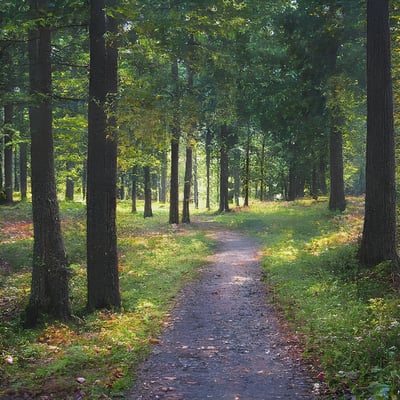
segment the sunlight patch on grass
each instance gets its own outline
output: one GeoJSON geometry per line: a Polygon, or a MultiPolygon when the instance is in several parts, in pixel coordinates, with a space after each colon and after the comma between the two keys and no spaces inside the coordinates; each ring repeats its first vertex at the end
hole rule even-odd
{"type": "MultiPolygon", "coordinates": [[[[22,233],[26,232],[26,224],[19,225],[24,228],[21,234],[16,234],[15,241],[0,249],[0,261],[7,264],[9,271],[0,270],[0,303],[3,307],[0,311],[0,373],[2,377],[0,388],[0,397],[10,391],[21,395],[52,395],[61,398],[69,398],[79,392],[86,399],[111,398],[122,394],[132,384],[134,367],[145,357],[164,324],[165,318],[174,298],[184,283],[196,276],[198,268],[204,266],[213,242],[202,233],[183,226],[172,228],[168,223],[168,211],[163,207],[154,207],[154,218],[144,219],[140,213],[131,214],[129,202],[118,202],[117,219],[119,264],[122,307],[121,312],[103,311],[87,315],[86,309],[85,226],[86,213],[84,203],[61,202],[62,226],[71,269],[70,290],[74,319],[67,323],[49,321],[36,329],[24,331],[21,327],[21,316],[29,295],[32,239],[27,239],[22,233]],[[77,378],[84,378],[83,384],[78,382],[77,378]]],[[[18,221],[24,221],[30,209],[29,202],[10,208],[0,208],[0,225],[5,218],[18,227],[18,221]]]]}

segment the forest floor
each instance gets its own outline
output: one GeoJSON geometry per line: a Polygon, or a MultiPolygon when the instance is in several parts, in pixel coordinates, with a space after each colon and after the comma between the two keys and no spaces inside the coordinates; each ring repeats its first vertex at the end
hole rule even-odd
{"type": "Polygon", "coordinates": [[[313,384],[307,366],[302,358],[297,338],[281,322],[268,296],[268,290],[262,279],[261,256],[260,244],[255,239],[236,232],[210,226],[205,222],[194,222],[202,229],[207,231],[219,243],[216,253],[210,257],[210,263],[202,269],[199,278],[188,284],[178,297],[175,307],[170,314],[167,327],[156,343],[149,357],[139,370],[136,383],[128,398],[134,400],[184,400],[226,399],[239,400],[313,399],[313,384]]]}

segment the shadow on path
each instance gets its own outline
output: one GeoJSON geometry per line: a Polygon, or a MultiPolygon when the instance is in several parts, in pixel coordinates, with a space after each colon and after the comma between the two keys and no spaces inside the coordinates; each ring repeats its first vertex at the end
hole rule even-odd
{"type": "Polygon", "coordinates": [[[256,240],[231,231],[224,231],[214,228],[211,233],[220,244],[208,267],[204,268],[199,279],[191,283],[183,290],[171,315],[169,326],[161,337],[160,344],[155,347],[152,353],[139,372],[136,384],[128,398],[132,400],[191,400],[222,399],[239,400],[312,399],[311,391],[312,387],[306,371],[299,361],[292,358],[281,335],[277,318],[272,306],[268,302],[265,288],[261,280],[260,250],[256,240]]]}

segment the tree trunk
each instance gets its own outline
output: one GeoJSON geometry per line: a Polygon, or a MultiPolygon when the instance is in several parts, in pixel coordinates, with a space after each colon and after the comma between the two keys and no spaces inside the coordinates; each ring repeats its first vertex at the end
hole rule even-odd
{"type": "Polygon", "coordinates": [[[266,141],[266,137],[267,136],[263,135],[262,144],[261,154],[260,167],[260,201],[264,201],[265,197],[265,153],[266,141]]]}
{"type": "Polygon", "coordinates": [[[289,170],[288,185],[287,196],[286,200],[289,201],[294,201],[296,198],[296,186],[297,182],[296,177],[296,172],[295,168],[294,163],[293,161],[290,161],[289,170]]]}
{"type": "Polygon", "coordinates": [[[144,195],[145,199],[144,206],[144,218],[152,217],[153,216],[152,209],[152,200],[151,179],[150,168],[149,166],[145,166],[143,167],[144,175],[144,195]]]}
{"type": "Polygon", "coordinates": [[[246,151],[245,167],[244,186],[244,207],[248,207],[249,206],[249,202],[250,180],[250,156],[251,134],[250,127],[249,125],[247,134],[246,151]]]}
{"type": "Polygon", "coordinates": [[[327,191],[326,174],[327,167],[325,159],[321,158],[319,162],[318,174],[319,184],[319,188],[323,196],[327,195],[327,191]]]}
{"type": "Polygon", "coordinates": [[[24,201],[27,199],[27,143],[23,142],[21,143],[20,144],[20,161],[19,159],[20,167],[20,182],[21,200],[24,201]]]}
{"type": "Polygon", "coordinates": [[[390,33],[389,22],[389,0],[368,0],[367,8],[367,138],[365,215],[363,231],[359,255],[360,261],[367,266],[372,266],[389,259],[398,267],[399,260],[396,248],[397,244],[396,235],[396,198],[395,175],[395,143],[393,113],[393,102],[391,68],[390,33]]]}
{"type": "Polygon", "coordinates": [[[210,180],[211,158],[211,142],[212,138],[210,129],[207,129],[206,132],[205,144],[206,158],[206,206],[207,210],[210,210],[210,180]]]}
{"type": "Polygon", "coordinates": [[[16,149],[14,152],[13,158],[14,162],[13,160],[14,168],[13,166],[14,178],[14,185],[13,185],[15,193],[20,191],[20,187],[19,176],[20,176],[19,171],[19,153],[16,149]]]}
{"type": "Polygon", "coordinates": [[[90,0],[90,22],[89,26],[90,42],[90,70],[89,93],[88,136],[87,204],[87,265],[88,287],[88,309],[119,308],[120,302],[117,248],[116,222],[117,158],[117,144],[115,110],[115,98],[117,91],[117,52],[112,35],[117,33],[116,21],[111,17],[106,18],[104,9],[106,5],[104,0],[90,0]],[[111,34],[106,47],[105,36],[107,29],[111,34]]]}
{"type": "Polygon", "coordinates": [[[229,212],[229,189],[228,185],[229,173],[229,168],[228,145],[228,128],[226,124],[221,126],[220,136],[221,140],[220,147],[220,191],[219,212],[229,212]]]}
{"type": "Polygon", "coordinates": [[[119,184],[118,197],[120,200],[124,200],[125,198],[125,177],[124,173],[120,172],[119,175],[119,184]]]}
{"type": "Polygon", "coordinates": [[[190,200],[192,180],[192,153],[193,153],[192,149],[189,145],[186,149],[185,177],[184,184],[183,208],[182,215],[182,223],[190,223],[190,200]]]}
{"type": "Polygon", "coordinates": [[[4,106],[4,118],[5,130],[4,147],[4,163],[5,185],[5,200],[6,204],[13,204],[13,148],[12,144],[13,138],[13,131],[11,128],[13,117],[13,105],[9,104],[4,106]]]}
{"type": "Polygon", "coordinates": [[[136,213],[137,211],[137,166],[135,166],[132,168],[131,179],[132,183],[131,194],[131,211],[132,213],[136,213]]]}
{"type": "Polygon", "coordinates": [[[334,126],[332,126],[330,134],[330,190],[329,209],[333,211],[344,211],[346,207],[346,203],[344,191],[343,162],[343,136],[341,130],[334,126]]]}
{"type": "MultiPolygon", "coordinates": [[[[63,320],[69,318],[71,313],[68,284],[68,271],[67,258],[62,236],[54,170],[52,122],[51,87],[51,35],[49,27],[38,24],[37,29],[30,32],[29,39],[30,87],[31,95],[35,97],[35,106],[31,106],[29,111],[31,138],[31,166],[32,204],[34,235],[32,277],[30,298],[26,311],[26,326],[30,327],[36,324],[40,314],[45,313],[54,318],[63,320]]],[[[39,10],[43,12],[46,7],[42,2],[31,0],[31,7],[32,14],[35,18],[39,10]]]]}
{"type": "Polygon", "coordinates": [[[197,152],[195,149],[193,160],[193,189],[194,205],[197,210],[199,207],[199,191],[198,172],[198,167],[197,152]]]}
{"type": "Polygon", "coordinates": [[[180,101],[179,94],[179,86],[178,63],[176,59],[172,66],[172,75],[175,86],[173,102],[174,106],[173,113],[172,140],[171,138],[171,170],[170,193],[170,199],[169,222],[171,224],[179,224],[179,149],[180,127],[180,118],[179,105],[180,101]]]}
{"type": "Polygon", "coordinates": [[[240,172],[241,168],[240,167],[241,155],[239,151],[234,151],[233,160],[233,177],[234,183],[233,181],[234,186],[233,191],[233,197],[235,206],[238,207],[240,206],[240,190],[241,176],[240,172]]]}
{"type": "MultiPolygon", "coordinates": [[[[73,179],[69,174],[66,179],[66,183],[65,198],[67,201],[73,201],[74,199],[74,183],[73,179]]],[[[67,172],[69,172],[73,169],[74,165],[74,163],[70,161],[67,161],[66,166],[67,172]]]]}
{"type": "Polygon", "coordinates": [[[162,154],[161,167],[160,182],[159,197],[159,201],[161,204],[165,204],[167,199],[167,177],[168,159],[168,155],[166,150],[164,150],[162,154]]]}

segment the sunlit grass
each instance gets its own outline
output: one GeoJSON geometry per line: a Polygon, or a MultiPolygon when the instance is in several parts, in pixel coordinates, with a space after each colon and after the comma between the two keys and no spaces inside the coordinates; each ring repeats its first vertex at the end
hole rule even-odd
{"type": "Polygon", "coordinates": [[[263,262],[266,280],[273,299],[286,319],[290,321],[293,330],[302,338],[306,356],[312,360],[316,375],[323,371],[325,382],[319,382],[322,389],[327,382],[333,398],[345,398],[345,393],[352,393],[355,399],[400,399],[400,300],[398,292],[394,288],[392,277],[395,272],[389,263],[384,263],[373,269],[367,269],[360,266],[357,260],[357,249],[362,227],[363,206],[362,199],[350,199],[346,213],[333,213],[328,210],[327,202],[302,201],[293,203],[256,203],[250,208],[217,217],[219,222],[255,235],[260,239],[264,249],[263,262]]]}
{"type": "Polygon", "coordinates": [[[141,210],[136,214],[131,214],[129,202],[119,202],[117,213],[118,249],[122,306],[121,312],[99,312],[86,314],[85,228],[85,208],[83,203],[61,202],[62,227],[71,269],[70,290],[74,317],[72,321],[65,323],[47,321],[35,330],[22,330],[21,325],[21,316],[29,295],[31,258],[33,246],[30,203],[19,203],[14,207],[0,207],[0,221],[2,246],[0,250],[1,269],[0,274],[0,354],[0,396],[11,391],[21,396],[55,396],[61,399],[75,398],[78,392],[86,399],[108,398],[123,393],[133,384],[135,366],[145,357],[151,344],[159,334],[172,301],[184,282],[195,277],[199,267],[204,265],[213,243],[202,233],[183,226],[171,227],[168,223],[168,211],[164,206],[154,206],[154,218],[144,219],[141,210]]]}

